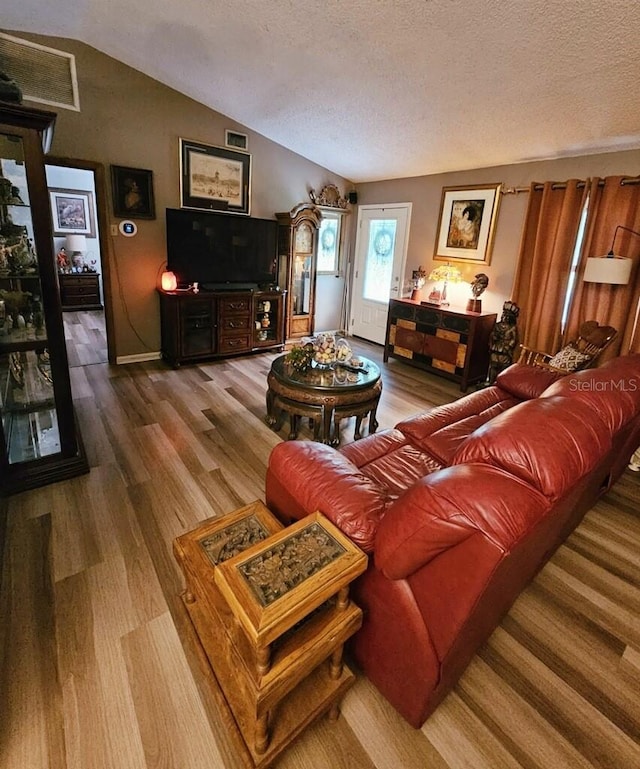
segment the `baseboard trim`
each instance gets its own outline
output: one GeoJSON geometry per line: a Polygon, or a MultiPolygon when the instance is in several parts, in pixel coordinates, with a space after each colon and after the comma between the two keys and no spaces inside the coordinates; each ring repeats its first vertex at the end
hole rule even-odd
{"type": "Polygon", "coordinates": [[[122,356],[116,356],[116,364],[119,365],[131,363],[138,363],[161,359],[162,355],[160,351],[155,352],[122,356]]]}

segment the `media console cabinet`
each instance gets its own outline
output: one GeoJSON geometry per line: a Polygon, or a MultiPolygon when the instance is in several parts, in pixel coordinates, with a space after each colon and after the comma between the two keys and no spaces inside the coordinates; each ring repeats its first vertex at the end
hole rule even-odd
{"type": "Polygon", "coordinates": [[[203,291],[196,293],[189,291],[167,292],[159,289],[161,317],[161,349],[163,358],[175,367],[189,362],[261,351],[284,349],[284,304],[286,292],[275,290],[203,291]]]}
{"type": "Polygon", "coordinates": [[[423,304],[408,299],[390,301],[383,360],[393,357],[460,383],[461,392],[465,392],[470,384],[481,382],[486,379],[489,363],[489,338],[497,317],[495,313],[477,313],[423,304]]]}

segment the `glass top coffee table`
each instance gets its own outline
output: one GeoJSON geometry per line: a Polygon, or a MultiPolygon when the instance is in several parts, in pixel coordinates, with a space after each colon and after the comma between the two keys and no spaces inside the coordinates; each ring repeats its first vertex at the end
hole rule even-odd
{"type": "Polygon", "coordinates": [[[273,361],[268,377],[268,389],[266,398],[267,414],[266,421],[276,431],[280,430],[287,414],[290,426],[289,439],[297,438],[301,417],[313,420],[313,438],[336,447],[340,442],[340,421],[344,418],[356,416],[354,439],[358,440],[361,436],[362,419],[369,414],[368,433],[374,433],[377,428],[376,413],[382,389],[382,381],[378,365],[367,358],[359,357],[360,365],[356,366],[337,363],[328,368],[313,366],[304,372],[296,371],[286,360],[287,355],[281,355],[273,361]]]}

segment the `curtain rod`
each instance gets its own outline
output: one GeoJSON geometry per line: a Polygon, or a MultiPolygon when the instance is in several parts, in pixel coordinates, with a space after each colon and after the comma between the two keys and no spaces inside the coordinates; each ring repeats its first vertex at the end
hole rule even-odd
{"type": "MultiPolygon", "coordinates": [[[[505,187],[504,184],[501,188],[502,194],[516,194],[530,192],[531,187],[505,187]]],[[[624,177],[620,182],[621,185],[640,184],[640,176],[638,177],[624,177]]],[[[566,189],[566,183],[552,183],[552,189],[566,189]]],[[[540,184],[535,184],[534,189],[538,191],[544,189],[544,185],[540,184]]],[[[577,186],[580,187],[584,187],[586,183],[585,181],[580,181],[577,186]]],[[[604,180],[600,180],[598,186],[604,186],[604,180]]]]}

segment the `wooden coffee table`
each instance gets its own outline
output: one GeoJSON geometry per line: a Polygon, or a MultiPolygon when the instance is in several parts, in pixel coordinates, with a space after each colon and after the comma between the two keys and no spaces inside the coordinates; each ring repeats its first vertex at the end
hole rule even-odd
{"type": "Polygon", "coordinates": [[[355,678],[342,659],[343,643],[361,626],[362,612],[348,597],[349,584],[366,569],[367,556],[318,512],[285,529],[261,502],[257,501],[229,515],[204,522],[199,528],[174,540],[174,553],[184,572],[186,583],[183,599],[208,660],[224,694],[245,750],[248,766],[266,767],[315,719],[327,711],[333,718],[338,716],[338,703],[355,678]]]}
{"type": "Polygon", "coordinates": [[[347,368],[336,363],[332,368],[313,367],[305,372],[297,372],[286,362],[286,355],[281,355],[273,361],[267,380],[268,388],[266,399],[267,411],[267,423],[277,431],[282,427],[285,415],[289,415],[290,426],[289,439],[295,439],[298,434],[300,418],[307,418],[313,421],[314,439],[335,446],[340,443],[340,421],[344,418],[356,416],[354,439],[358,440],[361,436],[362,419],[369,414],[369,433],[374,433],[378,426],[376,413],[382,389],[380,370],[376,363],[360,356],[361,366],[347,368]]]}

